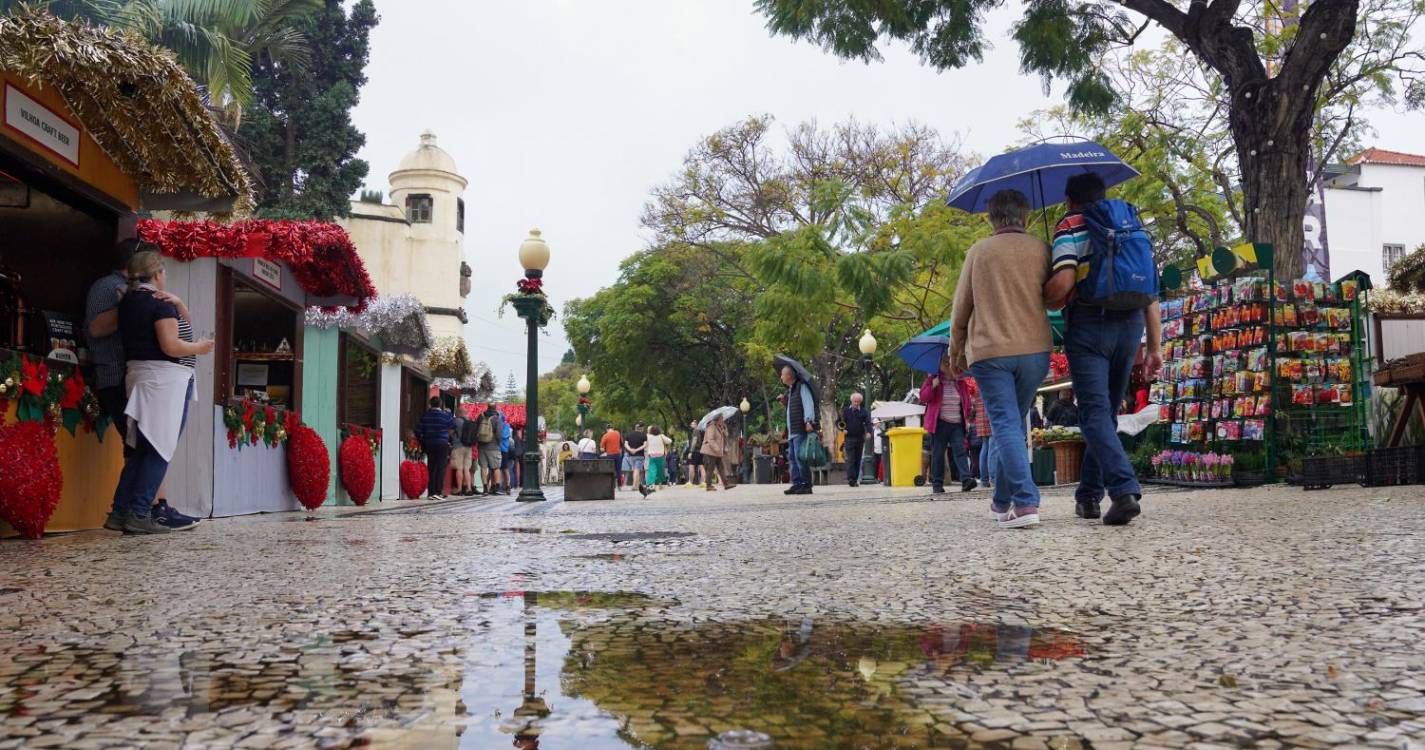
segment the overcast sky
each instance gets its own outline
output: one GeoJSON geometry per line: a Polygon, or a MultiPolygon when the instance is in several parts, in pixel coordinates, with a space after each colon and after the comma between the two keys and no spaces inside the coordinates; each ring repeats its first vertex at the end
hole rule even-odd
{"type": "MultiPolygon", "coordinates": [[[[937,74],[904,50],[891,50],[881,63],[842,62],[811,44],[770,37],[750,0],[375,0],[382,20],[373,33],[368,78],[354,121],[368,138],[361,156],[372,165],[367,187],[386,190],[386,177],[426,127],[434,131],[467,180],[466,256],[475,273],[467,335],[474,360],[490,363],[501,385],[512,370],[524,385],[524,329],[512,311],[500,319],[497,304],[522,274],[516,252],[531,226],[541,228],[553,251],[545,286],[556,309],[616,280],[619,261],[648,243],[638,220],[650,187],[668,179],[696,139],[750,115],[771,114],[784,127],[812,118],[828,124],[848,119],[887,124],[916,120],[960,137],[969,149],[989,156],[1016,140],[1016,123],[1034,110],[1060,103],[1061,87],[1046,97],[1037,79],[1019,75],[1016,47],[1006,34],[1015,9],[1003,9],[991,17],[990,34],[997,43],[981,65],[937,74]]],[[[1384,112],[1373,115],[1382,148],[1425,153],[1420,116],[1384,112]]],[[[553,368],[567,347],[558,318],[540,342],[541,372],[553,368]]]]}

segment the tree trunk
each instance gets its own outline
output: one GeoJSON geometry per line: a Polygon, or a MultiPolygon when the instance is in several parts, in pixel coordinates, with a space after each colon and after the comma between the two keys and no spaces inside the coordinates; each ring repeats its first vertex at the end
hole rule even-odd
{"type": "Polygon", "coordinates": [[[291,199],[295,193],[295,177],[297,169],[296,158],[296,145],[297,131],[296,118],[292,113],[288,113],[286,121],[284,152],[284,198],[291,199]]]}
{"type": "Polygon", "coordinates": [[[1310,155],[1310,118],[1313,110],[1310,97],[1277,97],[1275,84],[1256,89],[1255,98],[1248,92],[1235,94],[1230,117],[1230,124],[1241,167],[1246,237],[1249,241],[1274,245],[1277,279],[1287,281],[1300,277],[1305,270],[1302,250],[1304,241],[1303,220],[1307,208],[1308,187],[1302,177],[1307,174],[1310,155]]]}

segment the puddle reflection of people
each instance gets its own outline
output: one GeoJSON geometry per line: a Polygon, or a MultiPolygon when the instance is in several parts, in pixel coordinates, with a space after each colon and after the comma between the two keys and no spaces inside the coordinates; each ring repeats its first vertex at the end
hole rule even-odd
{"type": "Polygon", "coordinates": [[[797,628],[793,629],[790,621],[784,622],[780,643],[772,662],[773,672],[787,672],[809,656],[811,646],[810,641],[813,629],[813,622],[810,616],[804,616],[797,628]]]}

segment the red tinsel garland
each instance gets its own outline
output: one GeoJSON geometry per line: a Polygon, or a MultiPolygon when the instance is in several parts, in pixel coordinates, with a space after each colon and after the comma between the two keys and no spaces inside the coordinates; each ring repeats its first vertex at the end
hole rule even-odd
{"type": "Polygon", "coordinates": [[[330,461],[324,441],[313,429],[302,423],[288,433],[287,453],[290,483],[294,493],[301,504],[309,510],[314,510],[325,502],[330,476],[330,461]]]}
{"type": "Polygon", "coordinates": [[[374,490],[375,480],[375,464],[368,439],[353,434],[341,444],[338,455],[341,481],[353,503],[359,506],[365,505],[374,490]]]}
{"type": "Polygon", "coordinates": [[[413,461],[408,460],[401,463],[399,469],[399,476],[402,493],[409,499],[417,499],[426,491],[429,481],[428,469],[423,462],[413,461]]]}
{"type": "Polygon", "coordinates": [[[59,503],[63,482],[52,429],[39,421],[26,421],[0,427],[0,518],[12,525],[22,536],[37,539],[42,536],[46,525],[59,503]]]}
{"type": "Polygon", "coordinates": [[[358,298],[352,312],[359,312],[377,293],[349,235],[338,225],[326,222],[253,220],[227,224],[208,221],[195,222],[142,220],[138,224],[139,239],[156,245],[164,255],[186,262],[205,257],[226,258],[261,257],[287,265],[303,289],[314,296],[349,296],[358,298]]]}

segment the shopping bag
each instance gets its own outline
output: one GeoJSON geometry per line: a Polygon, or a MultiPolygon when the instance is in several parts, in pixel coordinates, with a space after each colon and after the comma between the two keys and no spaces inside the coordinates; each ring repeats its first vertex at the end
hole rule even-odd
{"type": "Polygon", "coordinates": [[[805,465],[810,468],[820,468],[826,466],[829,462],[829,454],[822,445],[819,437],[815,432],[806,436],[801,447],[801,453],[800,457],[805,465]]]}

